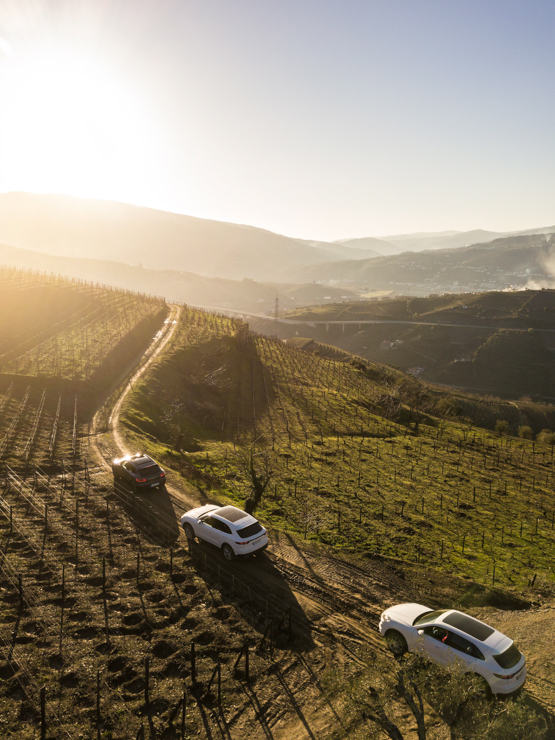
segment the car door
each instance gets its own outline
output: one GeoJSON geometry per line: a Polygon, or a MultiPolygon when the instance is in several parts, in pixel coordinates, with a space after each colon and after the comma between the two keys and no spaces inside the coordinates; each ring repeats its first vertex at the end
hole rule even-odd
{"type": "Polygon", "coordinates": [[[197,536],[205,541],[215,545],[217,545],[217,530],[215,530],[213,525],[214,521],[210,514],[199,517],[198,524],[195,529],[197,536]]]}
{"type": "Polygon", "coordinates": [[[135,481],[135,469],[132,463],[127,461],[122,464],[121,468],[122,476],[126,481],[135,481]]]}
{"type": "Polygon", "coordinates": [[[448,636],[445,645],[445,654],[446,662],[453,663],[461,662],[465,672],[479,672],[480,664],[484,664],[485,659],[479,648],[470,641],[454,632],[448,631],[448,636]]]}
{"type": "Polygon", "coordinates": [[[213,526],[215,531],[215,538],[219,547],[226,543],[232,544],[232,535],[231,530],[228,525],[224,522],[218,519],[214,518],[213,522],[213,526]]]}
{"type": "Polygon", "coordinates": [[[427,657],[434,662],[442,664],[446,662],[445,649],[445,641],[448,636],[448,631],[443,628],[436,625],[427,626],[418,631],[419,636],[422,641],[420,644],[423,657],[427,657]]]}

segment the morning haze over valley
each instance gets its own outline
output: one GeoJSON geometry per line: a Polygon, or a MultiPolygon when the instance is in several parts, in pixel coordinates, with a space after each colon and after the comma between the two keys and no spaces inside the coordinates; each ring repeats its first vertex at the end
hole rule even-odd
{"type": "Polygon", "coordinates": [[[463,4],[314,0],[301,3],[145,0],[0,0],[0,736],[16,740],[82,738],[93,740],[238,740],[549,740],[555,737],[555,246],[553,5],[543,0],[463,4]]]}

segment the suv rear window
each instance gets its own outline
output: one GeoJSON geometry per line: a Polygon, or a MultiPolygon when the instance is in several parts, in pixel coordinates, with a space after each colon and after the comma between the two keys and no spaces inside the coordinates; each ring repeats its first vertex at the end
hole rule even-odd
{"type": "Polygon", "coordinates": [[[150,464],[152,465],[138,467],[140,471],[146,474],[153,475],[159,475],[161,471],[160,467],[156,464],[150,464]]]}
{"type": "Polygon", "coordinates": [[[522,657],[520,652],[517,648],[514,642],[509,648],[502,653],[498,655],[493,655],[494,659],[501,667],[505,669],[509,669],[513,667],[518,664],[522,657]]]}
{"type": "Polygon", "coordinates": [[[262,527],[258,521],[248,526],[237,530],[238,535],[243,538],[248,538],[262,531],[262,527]]]}

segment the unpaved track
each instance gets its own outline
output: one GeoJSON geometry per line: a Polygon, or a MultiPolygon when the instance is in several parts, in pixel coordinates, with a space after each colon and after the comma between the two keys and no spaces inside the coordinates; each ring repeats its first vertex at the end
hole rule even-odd
{"type": "MultiPolygon", "coordinates": [[[[261,561],[242,563],[241,579],[255,587],[279,593],[285,585],[305,611],[317,642],[319,634],[334,635],[333,640],[343,644],[345,636],[374,645],[377,649],[383,646],[376,629],[381,609],[400,601],[416,601],[427,604],[448,603],[461,595],[460,589],[447,574],[428,572],[419,566],[396,565],[377,559],[370,559],[358,565],[314,548],[301,546],[288,535],[277,532],[270,534],[271,546],[267,554],[267,562],[261,561]]],[[[544,604],[543,608],[526,611],[501,611],[490,609],[473,610],[476,614],[517,639],[527,656],[529,665],[528,692],[550,712],[555,711],[555,682],[553,667],[555,663],[555,645],[550,638],[547,643],[536,636],[535,629],[540,629],[540,637],[545,634],[555,612],[551,605],[544,604]]],[[[134,385],[172,340],[181,312],[181,307],[173,306],[164,327],[156,336],[117,399],[111,413],[108,433],[98,434],[102,409],[94,417],[90,452],[105,469],[110,467],[107,451],[122,454],[130,454],[121,432],[120,413],[123,403],[134,385]]],[[[201,503],[194,490],[168,484],[167,488],[176,514],[201,503]]],[[[286,732],[275,737],[288,737],[286,732]]]]}
{"type": "MultiPolygon", "coordinates": [[[[170,342],[175,332],[182,310],[180,306],[172,305],[169,316],[165,321],[162,329],[156,334],[148,348],[142,357],[139,366],[128,379],[113,407],[110,415],[108,424],[110,429],[106,434],[111,436],[116,449],[121,455],[129,454],[120,432],[119,420],[121,408],[128,394],[133,388],[134,383],[138,380],[170,342]]],[[[101,417],[104,411],[104,407],[97,411],[93,419],[91,443],[92,453],[98,463],[103,466],[109,468],[110,463],[100,449],[98,439],[100,435],[98,430],[101,422],[101,417]]]]}

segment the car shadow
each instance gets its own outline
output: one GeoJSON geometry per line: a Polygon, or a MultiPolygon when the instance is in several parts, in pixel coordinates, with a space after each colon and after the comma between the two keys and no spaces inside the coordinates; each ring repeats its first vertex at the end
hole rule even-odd
{"type": "Polygon", "coordinates": [[[233,604],[260,637],[259,647],[280,646],[301,652],[312,650],[315,646],[312,634],[312,624],[284,576],[263,553],[242,559],[238,558],[230,562],[224,558],[219,549],[210,544],[194,540],[187,540],[189,558],[192,566],[210,589],[213,599],[217,598],[223,604],[233,604]]]}
{"type": "Polygon", "coordinates": [[[121,481],[114,481],[113,488],[114,497],[148,542],[167,547],[175,546],[180,536],[180,529],[174,505],[165,486],[143,492],[134,492],[129,484],[121,481]]]}

